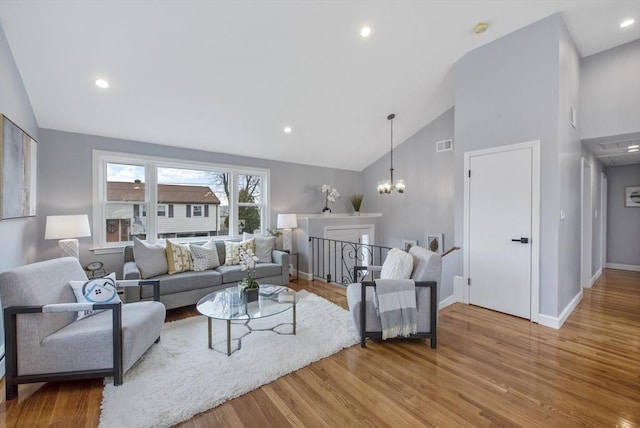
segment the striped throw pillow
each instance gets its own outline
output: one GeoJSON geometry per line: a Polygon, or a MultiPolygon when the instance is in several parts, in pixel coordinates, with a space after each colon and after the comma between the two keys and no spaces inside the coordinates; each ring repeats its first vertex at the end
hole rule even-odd
{"type": "Polygon", "coordinates": [[[168,269],[168,273],[171,274],[192,270],[192,260],[188,245],[177,244],[167,240],[166,250],[168,269]]]}

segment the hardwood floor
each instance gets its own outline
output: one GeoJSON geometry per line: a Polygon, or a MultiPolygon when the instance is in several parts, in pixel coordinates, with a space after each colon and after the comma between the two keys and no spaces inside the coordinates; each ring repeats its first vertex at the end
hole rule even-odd
{"type": "MultiPolygon", "coordinates": [[[[455,304],[440,312],[438,347],[435,351],[422,341],[369,342],[366,349],[354,346],[184,422],[183,427],[240,426],[268,427],[293,426],[333,427],[340,426],[470,426],[574,427],[579,426],[640,427],[640,272],[606,270],[592,289],[585,289],[582,301],[559,331],[513,317],[472,306],[455,304]]],[[[0,426],[54,426],[95,427],[99,419],[102,385],[101,380],[20,386],[19,399],[6,403],[0,398],[0,426]]],[[[293,288],[309,290],[345,307],[344,289],[322,283],[302,281],[293,288]]],[[[170,312],[168,319],[177,319],[193,315],[193,308],[170,312]]]]}

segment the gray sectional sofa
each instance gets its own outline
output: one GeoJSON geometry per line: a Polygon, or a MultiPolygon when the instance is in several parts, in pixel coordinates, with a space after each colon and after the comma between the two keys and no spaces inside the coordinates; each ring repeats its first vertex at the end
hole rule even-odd
{"type": "MultiPolygon", "coordinates": [[[[203,271],[188,271],[171,274],[163,274],[151,277],[160,281],[160,300],[167,309],[171,309],[196,304],[199,299],[212,292],[238,284],[245,276],[241,265],[224,265],[226,257],[224,241],[215,241],[220,267],[203,271]]],[[[289,281],[289,253],[277,250],[272,250],[272,263],[257,263],[255,270],[255,279],[261,284],[287,285],[289,281]]],[[[133,245],[124,248],[124,256],[123,279],[128,280],[143,278],[135,261],[133,245]]],[[[135,287],[126,287],[124,296],[127,303],[144,300],[153,300],[152,291],[146,287],[140,289],[132,289],[135,287]]]]}

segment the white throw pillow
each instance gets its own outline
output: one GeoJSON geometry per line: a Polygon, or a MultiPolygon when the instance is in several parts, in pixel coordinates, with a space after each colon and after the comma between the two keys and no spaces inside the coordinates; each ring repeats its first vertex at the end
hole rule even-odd
{"type": "Polygon", "coordinates": [[[207,243],[200,245],[191,244],[189,245],[193,262],[193,271],[203,271],[215,268],[219,266],[219,257],[216,246],[215,241],[211,238],[207,243]]]}
{"type": "MultiPolygon", "coordinates": [[[[83,281],[70,281],[69,284],[73,290],[77,303],[117,303],[121,301],[117,293],[116,282],[116,274],[114,272],[104,277],[83,281]]],[[[90,310],[88,311],[78,311],[78,320],[103,311],[101,310],[90,310]]]]}
{"type": "Polygon", "coordinates": [[[410,279],[413,267],[413,257],[408,253],[397,248],[392,248],[388,253],[380,272],[380,279],[410,279]]]}
{"type": "Polygon", "coordinates": [[[159,275],[168,273],[168,267],[165,246],[161,243],[151,244],[134,237],[133,239],[134,245],[133,250],[135,262],[143,278],[150,278],[159,275]]]}
{"type": "Polygon", "coordinates": [[[245,232],[243,235],[243,240],[255,239],[255,256],[259,258],[258,263],[272,263],[272,253],[275,249],[276,237],[274,236],[267,236],[255,234],[250,234],[245,232]]]}

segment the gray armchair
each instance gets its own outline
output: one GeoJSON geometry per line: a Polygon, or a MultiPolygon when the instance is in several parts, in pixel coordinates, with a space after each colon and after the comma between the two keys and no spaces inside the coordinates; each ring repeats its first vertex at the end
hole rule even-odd
{"type": "MultiPolygon", "coordinates": [[[[437,348],[437,321],[442,260],[440,255],[418,246],[414,246],[408,251],[413,257],[413,270],[410,278],[415,280],[417,313],[416,317],[418,333],[409,337],[418,338],[430,339],[431,348],[437,348]]],[[[364,280],[360,283],[350,284],[347,288],[347,298],[349,309],[353,317],[354,322],[361,336],[361,346],[366,347],[366,337],[377,339],[382,339],[382,324],[374,304],[374,296],[375,282],[371,280],[364,280]]],[[[378,266],[359,266],[355,268],[354,279],[362,276],[358,271],[368,270],[368,274],[381,270],[378,266]]]]}
{"type": "MultiPolygon", "coordinates": [[[[25,383],[57,381],[113,376],[115,385],[122,385],[124,372],[132,366],[160,336],[166,313],[164,305],[156,301],[129,304],[113,303],[101,304],[77,303],[69,282],[74,280],[87,281],[86,274],[76,258],[67,257],[26,265],[0,274],[0,297],[4,311],[6,354],[6,400],[18,397],[18,384],[25,383]],[[105,309],[91,316],[77,320],[78,311],[105,309]]],[[[159,296],[159,286],[157,281],[125,281],[121,286],[154,286],[156,300],[159,296]]]]}

